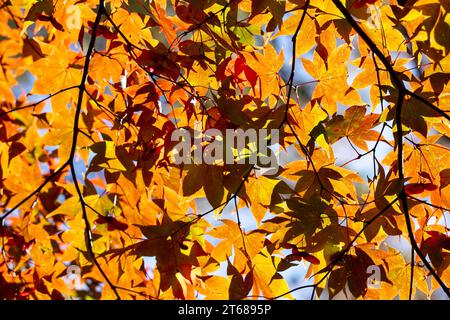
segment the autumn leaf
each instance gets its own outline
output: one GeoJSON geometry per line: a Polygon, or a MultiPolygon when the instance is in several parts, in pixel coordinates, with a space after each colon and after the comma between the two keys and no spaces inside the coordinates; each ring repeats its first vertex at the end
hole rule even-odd
{"type": "Polygon", "coordinates": [[[43,45],[49,52],[47,56],[34,62],[30,67],[30,72],[36,74],[37,80],[33,88],[33,92],[38,94],[55,93],[65,88],[69,87],[76,86],[80,83],[82,74],[82,62],[78,60],[74,54],[66,55],[61,49],[50,47],[49,49],[47,45],[43,45]]]}

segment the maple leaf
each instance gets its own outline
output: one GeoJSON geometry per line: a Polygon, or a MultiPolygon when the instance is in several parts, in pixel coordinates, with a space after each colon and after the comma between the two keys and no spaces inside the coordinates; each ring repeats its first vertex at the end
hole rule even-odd
{"type": "Polygon", "coordinates": [[[116,230],[125,231],[128,227],[128,225],[124,223],[117,220],[116,218],[107,216],[101,216],[95,220],[95,223],[100,224],[107,224],[108,231],[112,231],[116,230]]]}
{"type": "Polygon", "coordinates": [[[302,63],[305,69],[313,78],[317,80],[317,84],[314,89],[314,93],[312,98],[321,99],[324,107],[328,112],[330,114],[334,114],[337,110],[337,101],[346,105],[358,105],[361,99],[354,89],[347,85],[347,81],[348,73],[346,64],[350,51],[346,46],[342,45],[332,51],[325,60],[315,51],[313,61],[302,58],[302,63]]]}
{"type": "Polygon", "coordinates": [[[68,55],[62,50],[55,48],[51,48],[49,54],[44,58],[37,60],[29,69],[37,78],[33,88],[33,93],[43,94],[54,93],[66,88],[76,86],[81,82],[82,70],[82,61],[74,61],[75,59],[74,54],[68,55]]]}
{"type": "Polygon", "coordinates": [[[356,8],[361,8],[368,5],[369,4],[374,4],[378,1],[376,0],[357,0],[352,3],[352,6],[356,8]]]}

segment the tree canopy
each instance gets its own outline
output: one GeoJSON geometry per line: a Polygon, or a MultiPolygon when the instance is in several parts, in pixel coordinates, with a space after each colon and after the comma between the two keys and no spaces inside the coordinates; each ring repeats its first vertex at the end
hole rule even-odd
{"type": "Polygon", "coordinates": [[[0,6],[0,247],[0,299],[283,299],[308,298],[389,299],[450,298],[450,240],[448,223],[450,203],[450,2],[433,0],[4,0],[0,6]],[[176,163],[177,142],[172,137],[181,130],[188,134],[188,151],[204,153],[224,138],[209,133],[235,132],[237,139],[251,130],[260,133],[269,150],[263,150],[249,134],[239,148],[224,148],[233,161],[176,163]],[[263,164],[246,161],[253,154],[263,159],[269,153],[276,156],[277,164],[265,173],[263,164]]]}

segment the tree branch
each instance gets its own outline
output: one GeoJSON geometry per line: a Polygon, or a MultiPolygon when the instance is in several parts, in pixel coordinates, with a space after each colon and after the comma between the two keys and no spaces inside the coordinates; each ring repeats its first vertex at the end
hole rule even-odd
{"type": "Polygon", "coordinates": [[[98,27],[105,9],[104,6],[104,0],[100,0],[97,14],[92,29],[92,35],[89,43],[83,68],[82,78],[79,87],[79,91],[77,103],[75,111],[73,130],[72,142],[69,159],[68,161],[70,165],[70,170],[73,182],[80,201],[82,211],[83,219],[85,223],[85,239],[86,247],[91,259],[115,294],[118,300],[120,300],[120,296],[115,287],[101,267],[94,254],[92,246],[92,241],[90,224],[88,219],[86,207],[81,189],[76,176],[75,157],[77,146],[77,141],[79,130],[79,122],[85,89],[85,85],[87,78],[89,69],[89,65],[92,53],[95,46],[97,30],[98,27]]]}

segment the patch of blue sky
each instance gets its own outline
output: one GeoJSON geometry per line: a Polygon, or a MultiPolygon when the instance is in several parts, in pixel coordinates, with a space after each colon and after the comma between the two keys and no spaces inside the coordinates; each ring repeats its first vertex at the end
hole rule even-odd
{"type": "MultiPolygon", "coordinates": [[[[105,175],[104,174],[104,170],[101,170],[97,172],[89,172],[86,177],[87,180],[90,180],[98,178],[102,180],[102,181],[106,181],[105,175]]],[[[97,184],[94,184],[94,187],[98,195],[99,194],[103,194],[107,191],[105,190],[107,189],[103,188],[97,184]]]]}
{"type": "Polygon", "coordinates": [[[50,170],[48,163],[44,162],[39,162],[39,166],[41,173],[42,176],[46,175],[50,172],[49,168],[50,170]]]}
{"type": "MultiPolygon", "coordinates": [[[[85,162],[80,158],[76,156],[75,155],[74,162],[74,166],[76,177],[79,183],[83,185],[85,185],[85,175],[87,170],[85,162]]],[[[73,179],[71,174],[67,174],[65,178],[69,183],[73,183],[73,179]]]]}
{"type": "Polygon", "coordinates": [[[74,166],[77,180],[82,184],[85,185],[85,177],[87,169],[85,162],[79,157],[75,156],[74,161],[74,166]]]}

